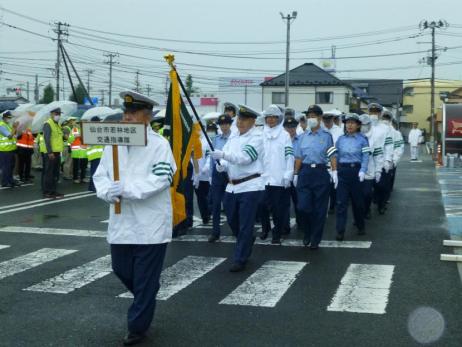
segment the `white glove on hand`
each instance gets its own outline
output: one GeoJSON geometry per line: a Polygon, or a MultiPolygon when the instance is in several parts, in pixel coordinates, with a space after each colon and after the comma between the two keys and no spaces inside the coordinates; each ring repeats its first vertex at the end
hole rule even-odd
{"type": "Polygon", "coordinates": [[[385,171],[387,174],[390,170],[392,165],[391,161],[387,161],[389,160],[385,161],[384,166],[385,171]]]}
{"type": "Polygon", "coordinates": [[[338,183],[338,172],[335,170],[331,171],[330,173],[332,181],[334,184],[334,189],[337,189],[338,183]]]}
{"type": "Polygon", "coordinates": [[[293,186],[296,187],[298,182],[298,175],[294,175],[293,180],[293,186]]]}
{"type": "Polygon", "coordinates": [[[217,173],[218,172],[220,173],[225,172],[226,169],[224,165],[221,165],[217,163],[216,166],[217,173]]]}
{"type": "Polygon", "coordinates": [[[200,182],[199,177],[199,175],[194,175],[193,178],[193,185],[195,189],[198,189],[199,187],[200,182]]]}
{"type": "Polygon", "coordinates": [[[283,178],[282,182],[284,187],[285,188],[289,188],[291,184],[291,180],[287,179],[288,178],[283,178]]]}
{"type": "Polygon", "coordinates": [[[121,182],[122,181],[113,181],[111,185],[108,190],[108,194],[107,195],[109,203],[111,203],[120,202],[120,198],[122,194],[123,190],[123,186],[121,182]]]}
{"type": "Polygon", "coordinates": [[[380,183],[379,182],[381,178],[381,174],[380,172],[376,172],[375,175],[375,179],[376,183],[380,183]]]}
{"type": "Polygon", "coordinates": [[[361,171],[360,171],[358,175],[360,183],[361,182],[363,182],[365,178],[365,173],[361,171]]]}
{"type": "Polygon", "coordinates": [[[224,152],[219,150],[214,150],[216,151],[212,151],[210,154],[213,159],[216,160],[224,159],[224,152]]]}

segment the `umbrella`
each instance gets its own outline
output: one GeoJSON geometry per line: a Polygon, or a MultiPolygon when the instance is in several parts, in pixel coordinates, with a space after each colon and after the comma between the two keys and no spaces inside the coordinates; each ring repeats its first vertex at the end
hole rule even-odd
{"type": "Polygon", "coordinates": [[[32,123],[32,129],[31,129],[33,133],[38,133],[42,131],[43,125],[48,119],[50,115],[50,111],[60,106],[62,113],[62,117],[66,117],[76,111],[77,107],[77,103],[70,101],[55,101],[40,109],[36,114],[32,123]]]}
{"type": "Polygon", "coordinates": [[[104,120],[104,122],[120,122],[123,118],[123,113],[121,112],[107,116],[104,120]]]}
{"type": "Polygon", "coordinates": [[[223,113],[217,112],[210,112],[206,114],[201,118],[201,119],[205,121],[214,121],[218,119],[218,117],[223,113]]]}
{"type": "Polygon", "coordinates": [[[34,117],[27,113],[15,118],[14,122],[17,122],[18,124],[17,132],[21,134],[26,129],[31,127],[34,117]]]}
{"type": "Polygon", "coordinates": [[[90,121],[94,116],[98,116],[101,120],[112,114],[119,113],[121,113],[119,111],[105,106],[100,106],[102,107],[95,107],[88,110],[82,115],[81,120],[86,120],[90,121]]]}
{"type": "Polygon", "coordinates": [[[18,113],[20,113],[28,111],[34,104],[30,103],[24,103],[26,104],[21,104],[13,110],[13,114],[18,113]]]}

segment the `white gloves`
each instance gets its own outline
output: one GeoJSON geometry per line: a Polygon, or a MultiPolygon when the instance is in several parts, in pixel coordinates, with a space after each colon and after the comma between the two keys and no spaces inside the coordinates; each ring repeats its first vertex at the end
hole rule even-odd
{"type": "Polygon", "coordinates": [[[200,182],[199,177],[199,175],[194,175],[193,178],[193,185],[195,189],[198,189],[199,187],[200,182]]]}
{"type": "Polygon", "coordinates": [[[331,171],[330,173],[332,180],[333,184],[334,182],[334,189],[337,189],[338,183],[338,172],[335,170],[331,171]]]}
{"type": "Polygon", "coordinates": [[[219,150],[215,150],[210,153],[210,154],[213,159],[216,160],[224,159],[224,152],[219,150]]]}
{"type": "Polygon", "coordinates": [[[110,187],[109,187],[107,195],[108,201],[110,203],[120,202],[120,198],[122,195],[123,189],[123,185],[121,181],[113,181],[110,187]]]}
{"type": "Polygon", "coordinates": [[[384,166],[385,172],[388,173],[392,167],[392,165],[391,161],[387,160],[386,162],[385,160],[384,166]]]}
{"type": "Polygon", "coordinates": [[[361,182],[363,182],[365,178],[365,172],[360,171],[358,175],[360,183],[361,182]]]}
{"type": "Polygon", "coordinates": [[[380,183],[379,182],[381,178],[381,172],[376,172],[375,175],[375,179],[376,183],[380,183]]]}
{"type": "Polygon", "coordinates": [[[293,180],[293,186],[296,187],[298,182],[298,175],[294,175],[293,180]]]}
{"type": "Polygon", "coordinates": [[[284,187],[285,188],[289,188],[291,184],[291,180],[286,178],[283,178],[282,182],[284,187]]]}
{"type": "Polygon", "coordinates": [[[221,165],[217,163],[216,166],[216,168],[217,172],[222,173],[222,172],[226,171],[226,167],[223,165],[221,165]]]}

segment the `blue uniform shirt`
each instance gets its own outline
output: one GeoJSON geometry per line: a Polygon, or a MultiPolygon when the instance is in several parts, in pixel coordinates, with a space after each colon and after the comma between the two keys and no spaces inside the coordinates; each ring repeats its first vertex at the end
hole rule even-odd
{"type": "Polygon", "coordinates": [[[338,163],[360,163],[361,167],[360,171],[365,172],[367,171],[369,157],[370,151],[368,140],[362,133],[356,133],[351,135],[347,134],[340,136],[336,143],[338,163]]]}
{"type": "Polygon", "coordinates": [[[315,132],[311,131],[307,131],[299,136],[298,145],[294,146],[296,159],[300,159],[305,164],[327,164],[329,158],[335,155],[336,151],[331,134],[325,130],[320,128],[315,132]]]}
{"type": "MultiPolygon", "coordinates": [[[[216,169],[216,161],[211,158],[210,159],[210,169],[212,173],[212,183],[217,184],[227,184],[226,173],[219,173],[216,169]]],[[[222,150],[228,139],[231,134],[231,132],[230,131],[227,135],[221,134],[220,135],[216,135],[212,141],[215,150],[222,150]]]]}
{"type": "Polygon", "coordinates": [[[295,135],[294,138],[290,139],[292,140],[292,145],[294,152],[295,153],[299,144],[300,141],[298,140],[300,139],[298,135],[295,135]]]}

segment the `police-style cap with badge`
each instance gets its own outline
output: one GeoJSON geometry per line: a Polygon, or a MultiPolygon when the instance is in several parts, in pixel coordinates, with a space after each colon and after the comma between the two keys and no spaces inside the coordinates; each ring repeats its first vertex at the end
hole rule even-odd
{"type": "Polygon", "coordinates": [[[378,112],[382,112],[383,108],[383,106],[377,103],[372,103],[368,105],[368,110],[369,112],[373,111],[378,112]]]}
{"type": "Polygon", "coordinates": [[[360,117],[355,113],[349,113],[345,114],[343,122],[345,123],[350,120],[356,121],[359,124],[361,124],[360,117]]]}
{"type": "Polygon", "coordinates": [[[388,110],[386,110],[382,112],[381,118],[385,120],[390,120],[390,121],[394,118],[392,113],[388,110]]]}
{"type": "Polygon", "coordinates": [[[219,125],[224,124],[231,124],[233,123],[233,119],[229,115],[225,114],[223,114],[219,116],[216,123],[219,125]]]}
{"type": "Polygon", "coordinates": [[[2,113],[2,117],[7,118],[12,118],[12,113],[8,110],[2,113]]]}
{"type": "Polygon", "coordinates": [[[237,114],[238,108],[237,106],[232,103],[228,102],[225,102],[224,105],[224,112],[228,111],[232,111],[236,114],[237,114]]]}
{"type": "Polygon", "coordinates": [[[286,117],[286,118],[283,123],[283,127],[288,128],[295,128],[299,125],[298,124],[297,120],[293,117],[286,117]]]}
{"type": "Polygon", "coordinates": [[[51,113],[58,114],[62,114],[61,108],[59,107],[53,109],[49,112],[51,113]]]}
{"type": "Polygon", "coordinates": [[[321,107],[317,105],[310,105],[307,110],[308,111],[303,112],[304,114],[308,116],[311,113],[313,113],[317,115],[317,116],[321,116],[323,115],[323,111],[321,107]]]}
{"type": "Polygon", "coordinates": [[[124,111],[134,111],[146,109],[151,110],[158,104],[154,100],[140,93],[133,91],[124,91],[120,93],[120,96],[123,100],[123,107],[124,111]]]}
{"type": "Polygon", "coordinates": [[[261,114],[247,106],[239,104],[239,114],[238,112],[239,117],[244,118],[250,118],[257,119],[261,114]]]}

